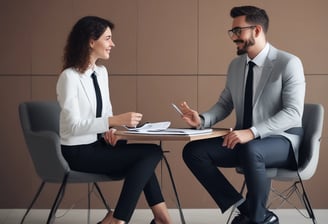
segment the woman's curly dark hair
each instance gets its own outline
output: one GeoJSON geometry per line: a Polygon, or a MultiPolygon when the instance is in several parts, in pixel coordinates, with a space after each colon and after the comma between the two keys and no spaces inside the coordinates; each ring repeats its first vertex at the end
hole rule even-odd
{"type": "Polygon", "coordinates": [[[89,43],[91,39],[96,40],[103,34],[108,27],[112,30],[114,28],[114,24],[108,20],[95,16],[86,16],[77,21],[77,22],[73,27],[68,37],[66,45],[64,49],[63,64],[63,70],[70,67],[73,67],[79,71],[82,72],[86,71],[89,65],[90,59],[90,48],[89,43]]]}

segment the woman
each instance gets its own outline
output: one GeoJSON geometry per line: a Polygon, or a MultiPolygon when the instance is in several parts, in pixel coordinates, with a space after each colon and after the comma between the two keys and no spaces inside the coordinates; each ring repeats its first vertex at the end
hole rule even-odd
{"type": "Polygon", "coordinates": [[[162,156],[162,150],[155,144],[127,144],[114,135],[116,130],[112,127],[125,125],[130,126],[135,126],[142,120],[142,113],[130,112],[113,116],[108,87],[108,74],[105,67],[96,64],[98,59],[109,59],[111,49],[115,46],[112,40],[112,31],[114,24],[107,20],[93,16],[88,16],[80,19],[74,26],[68,38],[64,54],[64,65],[57,84],[57,97],[61,107],[60,122],[60,133],[63,155],[73,170],[104,174],[115,177],[116,176],[124,177],[124,184],[114,212],[109,211],[100,224],[123,224],[129,222],[141,193],[144,192],[147,201],[154,215],[153,224],[170,224],[171,220],[156,177],[154,171],[162,156]]]}

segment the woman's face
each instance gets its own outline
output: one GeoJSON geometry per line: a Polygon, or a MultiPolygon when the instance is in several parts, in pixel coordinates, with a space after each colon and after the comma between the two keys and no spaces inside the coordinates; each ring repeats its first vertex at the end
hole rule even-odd
{"type": "Polygon", "coordinates": [[[111,48],[115,46],[114,42],[112,40],[112,33],[110,28],[108,27],[105,31],[99,38],[98,40],[94,40],[92,39],[90,40],[91,54],[90,53],[91,59],[91,63],[96,63],[94,62],[98,59],[109,59],[111,48]]]}

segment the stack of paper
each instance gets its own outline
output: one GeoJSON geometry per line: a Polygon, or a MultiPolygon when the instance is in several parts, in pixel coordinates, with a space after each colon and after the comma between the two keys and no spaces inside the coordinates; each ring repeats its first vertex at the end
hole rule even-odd
{"type": "Polygon", "coordinates": [[[156,135],[160,134],[161,135],[192,135],[207,134],[212,132],[214,130],[210,129],[206,129],[200,130],[184,128],[169,128],[169,127],[171,123],[170,121],[166,121],[162,122],[146,123],[138,127],[131,128],[129,127],[125,127],[129,133],[145,134],[156,135]]]}
{"type": "Polygon", "coordinates": [[[140,126],[134,127],[133,128],[125,126],[126,129],[130,131],[139,132],[156,131],[160,131],[165,130],[170,126],[171,122],[169,121],[165,121],[161,122],[156,122],[152,123],[148,122],[145,123],[140,126]]]}
{"type": "Polygon", "coordinates": [[[200,130],[184,128],[166,128],[168,129],[157,131],[146,131],[141,133],[146,134],[152,134],[169,135],[198,135],[212,133],[213,130],[211,129],[204,129],[200,130]]]}

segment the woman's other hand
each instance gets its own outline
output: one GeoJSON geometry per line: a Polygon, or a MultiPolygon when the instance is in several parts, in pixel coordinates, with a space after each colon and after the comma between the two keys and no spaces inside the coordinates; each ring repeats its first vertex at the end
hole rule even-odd
{"type": "Polygon", "coordinates": [[[105,132],[103,138],[104,136],[104,139],[107,143],[113,145],[111,146],[115,146],[118,140],[123,139],[120,137],[115,135],[115,133],[117,130],[113,128],[112,127],[109,131],[105,132]]]}

